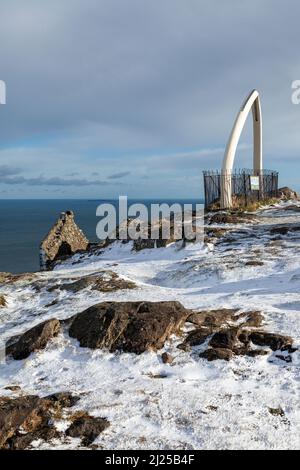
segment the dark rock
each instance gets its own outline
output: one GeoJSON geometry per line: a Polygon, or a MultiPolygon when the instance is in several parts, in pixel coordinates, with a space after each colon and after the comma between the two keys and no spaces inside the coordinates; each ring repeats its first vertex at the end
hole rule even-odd
{"type": "Polygon", "coordinates": [[[249,339],[255,344],[261,346],[266,346],[270,347],[273,351],[282,350],[285,348],[291,347],[293,343],[293,339],[288,336],[284,336],[280,334],[266,332],[264,331],[250,331],[249,334],[249,339]]]}
{"type": "Polygon", "coordinates": [[[205,351],[199,354],[199,357],[207,359],[208,361],[221,360],[229,361],[233,356],[233,352],[229,349],[219,348],[210,348],[205,351]]]}
{"type": "Polygon", "coordinates": [[[23,334],[17,337],[18,339],[11,344],[7,345],[6,350],[6,354],[13,357],[14,359],[19,360],[27,358],[31,353],[37,350],[44,349],[49,341],[59,333],[60,329],[60,324],[59,320],[55,319],[51,319],[39,324],[27,331],[23,334]]]}
{"type": "Polygon", "coordinates": [[[43,398],[33,395],[23,396],[16,398],[0,397],[0,449],[24,449],[29,447],[32,441],[39,439],[49,441],[54,438],[58,438],[62,435],[55,428],[52,423],[54,418],[61,413],[63,408],[73,406],[78,399],[67,392],[62,392],[43,398]]]}
{"type": "Polygon", "coordinates": [[[171,355],[166,352],[164,352],[161,357],[163,363],[166,364],[170,364],[172,363],[174,359],[172,355],[171,355]]]}
{"type": "Polygon", "coordinates": [[[235,348],[236,344],[238,341],[238,337],[239,329],[237,328],[232,328],[230,329],[222,330],[214,334],[212,338],[209,343],[210,346],[214,348],[229,349],[233,350],[235,348]]]}
{"type": "Polygon", "coordinates": [[[245,266],[262,266],[265,264],[261,261],[251,260],[249,262],[248,260],[245,264],[245,266]]]}
{"type": "Polygon", "coordinates": [[[21,387],[17,385],[9,385],[5,387],[4,386],[4,390],[9,390],[13,392],[17,392],[17,391],[21,390],[21,387]]]}
{"type": "Polygon", "coordinates": [[[53,439],[59,439],[62,435],[53,425],[49,425],[41,428],[33,432],[30,432],[26,434],[22,434],[18,432],[10,439],[9,439],[7,443],[10,450],[24,450],[28,448],[33,441],[38,440],[42,440],[49,443],[53,439]]]}
{"type": "Polygon", "coordinates": [[[147,350],[157,350],[162,348],[166,340],[173,334],[178,333],[181,327],[190,313],[190,311],[186,309],[178,302],[171,302],[106,302],[98,304],[74,316],[69,331],[70,336],[78,339],[82,347],[97,348],[106,348],[111,351],[120,350],[127,352],[133,352],[139,354],[147,350]]]}
{"type": "Polygon", "coordinates": [[[191,351],[192,348],[191,347],[188,343],[184,342],[182,343],[180,343],[177,347],[177,348],[186,352],[191,351]]]}
{"type": "Polygon", "coordinates": [[[285,226],[281,226],[277,227],[273,227],[271,230],[270,228],[270,234],[275,235],[286,235],[289,231],[289,227],[285,226]]]}
{"type": "Polygon", "coordinates": [[[20,427],[26,432],[34,432],[36,429],[41,428],[47,425],[50,418],[49,407],[49,402],[33,395],[29,396],[11,399],[7,398],[0,398],[0,449],[5,447],[7,440],[13,437],[20,427]]]}
{"type": "Polygon", "coordinates": [[[270,414],[272,414],[274,416],[284,417],[285,415],[285,414],[282,408],[281,407],[277,408],[271,408],[269,407],[268,409],[270,414]]]}
{"type": "Polygon", "coordinates": [[[263,356],[268,355],[268,351],[261,349],[253,349],[251,350],[247,350],[246,353],[247,356],[252,357],[263,356]]]}
{"type": "Polygon", "coordinates": [[[54,300],[49,303],[45,305],[45,308],[49,308],[58,304],[59,303],[59,299],[56,299],[54,300]]]}
{"type": "Polygon", "coordinates": [[[0,295],[0,308],[5,307],[7,304],[6,299],[4,295],[0,295]]]}
{"type": "Polygon", "coordinates": [[[83,445],[87,446],[91,444],[99,435],[101,433],[110,426],[109,421],[105,418],[97,417],[93,417],[87,414],[82,416],[75,419],[71,425],[66,431],[66,435],[75,438],[81,438],[83,445]]]}
{"type": "Polygon", "coordinates": [[[186,350],[186,351],[191,349],[191,347],[200,345],[204,343],[211,334],[211,330],[205,327],[201,327],[194,330],[189,333],[188,334],[183,343],[182,343],[177,346],[179,349],[186,350]]]}
{"type": "Polygon", "coordinates": [[[73,396],[70,392],[59,392],[54,394],[53,394],[46,397],[45,398],[50,401],[58,405],[63,408],[73,407],[80,399],[81,398],[77,396],[73,396]]]}

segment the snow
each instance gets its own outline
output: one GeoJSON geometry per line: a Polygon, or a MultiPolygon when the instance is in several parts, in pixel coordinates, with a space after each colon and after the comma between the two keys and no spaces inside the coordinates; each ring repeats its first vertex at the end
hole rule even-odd
{"type": "MultiPolygon", "coordinates": [[[[70,391],[80,396],[80,401],[69,411],[84,410],[95,416],[107,417],[112,425],[95,440],[100,449],[300,449],[300,352],[293,353],[293,363],[282,362],[270,351],[270,355],[254,358],[238,356],[229,362],[219,361],[209,362],[198,357],[205,345],[195,348],[192,353],[176,349],[182,338],[173,337],[159,353],[148,352],[138,356],[126,353],[118,353],[82,348],[64,331],[42,351],[32,354],[28,359],[21,361],[8,360],[0,365],[0,395],[17,396],[18,392],[5,389],[8,385],[19,385],[23,393],[45,395],[60,391],[70,391]],[[161,363],[162,351],[168,351],[175,359],[172,365],[161,363]],[[285,417],[271,415],[268,408],[280,408],[284,409],[285,417]]],[[[103,270],[109,270],[137,284],[137,289],[103,293],[87,289],[76,294],[65,291],[48,292],[44,286],[37,291],[30,285],[6,285],[2,290],[7,297],[8,306],[0,310],[0,336],[2,342],[49,318],[67,318],[96,303],[108,300],[178,300],[186,307],[196,309],[237,308],[242,311],[261,310],[265,317],[264,329],[293,336],[296,346],[300,346],[300,232],[291,232],[284,237],[271,236],[264,228],[277,223],[300,223],[300,212],[284,211],[284,203],[274,208],[266,208],[259,212],[260,223],[236,226],[243,232],[228,243],[203,245],[191,244],[181,250],[175,243],[165,248],[133,252],[131,244],[116,243],[99,255],[87,256],[77,255],[52,272],[38,274],[39,279],[55,284],[103,270]],[[248,260],[261,260],[263,266],[245,266],[248,260]],[[49,303],[57,299],[58,303],[48,308],[49,303]]],[[[36,441],[35,448],[80,448],[80,440],[69,439],[48,444],[36,441]]],[[[65,429],[67,422],[63,420],[55,424],[60,429],[65,429]]]]}

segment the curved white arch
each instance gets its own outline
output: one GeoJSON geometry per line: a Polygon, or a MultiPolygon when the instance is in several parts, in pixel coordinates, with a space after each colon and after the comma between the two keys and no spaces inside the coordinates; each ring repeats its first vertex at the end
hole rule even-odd
{"type": "Polygon", "coordinates": [[[221,177],[221,208],[230,208],[232,204],[231,184],[232,182],[231,176],[235,158],[238,143],[244,126],[250,110],[252,109],[253,123],[253,166],[254,174],[259,174],[263,168],[262,159],[262,125],[261,108],[258,90],[253,90],[244,102],[237,116],[226,147],[223,163],[221,177]]]}
{"type": "Polygon", "coordinates": [[[0,80],[0,104],[4,105],[5,103],[6,105],[6,85],[4,81],[2,80],[0,80]]]}

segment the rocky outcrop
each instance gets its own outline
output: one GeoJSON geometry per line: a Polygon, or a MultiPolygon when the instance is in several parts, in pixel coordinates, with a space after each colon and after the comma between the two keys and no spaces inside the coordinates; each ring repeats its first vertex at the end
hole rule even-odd
{"type": "MultiPolygon", "coordinates": [[[[224,309],[208,311],[192,312],[176,301],[156,302],[132,302],[105,302],[97,304],[63,321],[64,326],[69,329],[69,335],[79,341],[80,346],[95,349],[106,349],[111,352],[120,351],[140,354],[149,350],[157,351],[164,347],[165,343],[173,334],[178,336],[182,333],[181,328],[186,322],[195,325],[195,329],[186,334],[184,341],[176,347],[185,351],[191,351],[193,347],[197,347],[207,343],[206,350],[201,352],[200,357],[210,360],[222,359],[229,360],[235,355],[245,355],[253,357],[268,354],[270,349],[276,352],[275,356],[287,362],[292,362],[291,354],[297,350],[293,345],[293,339],[288,336],[264,331],[260,329],[264,319],[263,315],[258,311],[254,311],[238,313],[236,309],[224,309]],[[261,346],[268,349],[261,349],[256,346],[261,346]]],[[[6,353],[16,359],[23,359],[27,357],[33,352],[45,348],[48,342],[57,335],[61,327],[59,320],[53,319],[44,322],[32,328],[20,336],[12,338],[7,342],[6,353]]],[[[161,357],[163,363],[170,363],[174,360],[168,353],[164,352],[161,357]]],[[[59,396],[55,399],[60,401],[64,398],[59,396]]]]}
{"type": "Polygon", "coordinates": [[[0,449],[7,449],[20,450],[28,448],[32,441],[39,439],[47,441],[61,437],[61,433],[57,431],[53,424],[53,419],[62,412],[63,408],[70,408],[80,399],[67,392],[62,392],[42,398],[34,395],[21,396],[17,398],[0,397],[0,449]]]}
{"type": "Polygon", "coordinates": [[[60,217],[43,241],[40,246],[40,264],[41,270],[46,270],[51,269],[58,260],[63,260],[79,251],[88,249],[89,242],[80,228],[76,224],[74,220],[74,215],[72,211],[62,212],[60,217]]]}
{"type": "Polygon", "coordinates": [[[147,350],[157,350],[162,348],[166,340],[173,334],[178,333],[190,313],[189,310],[185,309],[179,302],[106,302],[98,304],[78,314],[73,319],[69,331],[70,336],[76,338],[82,347],[107,349],[111,351],[119,350],[140,354],[147,350]]]}
{"type": "Polygon", "coordinates": [[[53,286],[47,290],[51,292],[57,289],[64,290],[76,293],[88,288],[92,290],[103,292],[113,292],[119,290],[128,289],[132,289],[136,288],[136,284],[131,281],[120,278],[117,274],[111,271],[103,271],[96,274],[88,275],[69,283],[65,283],[58,285],[53,286]]]}
{"type": "Polygon", "coordinates": [[[236,355],[244,355],[252,357],[269,354],[269,350],[254,347],[258,346],[269,348],[273,351],[281,351],[281,353],[277,353],[276,357],[287,362],[292,362],[291,354],[297,350],[293,346],[293,338],[275,333],[271,333],[257,329],[262,326],[264,318],[262,314],[258,311],[237,313],[237,310],[225,309],[219,310],[193,312],[186,320],[198,327],[187,334],[183,343],[179,344],[177,348],[187,351],[191,350],[194,346],[200,346],[207,342],[207,349],[201,352],[199,357],[212,361],[220,359],[228,361],[236,355]]]}
{"type": "Polygon", "coordinates": [[[10,339],[6,347],[6,354],[13,357],[14,359],[19,360],[27,358],[32,352],[45,348],[49,340],[50,340],[58,334],[60,330],[60,324],[59,320],[55,319],[51,319],[39,324],[27,331],[23,334],[16,337],[10,339]]]}
{"type": "Polygon", "coordinates": [[[271,333],[264,331],[247,331],[243,333],[246,334],[248,338],[253,344],[261,346],[266,346],[270,347],[273,351],[282,350],[292,350],[293,338],[279,334],[271,333]]]}
{"type": "Polygon", "coordinates": [[[232,351],[228,349],[217,348],[211,349],[213,348],[210,348],[199,354],[199,357],[208,360],[208,361],[221,360],[229,361],[233,356],[234,355],[232,351]]]}
{"type": "Polygon", "coordinates": [[[87,414],[83,414],[75,419],[74,420],[70,427],[66,431],[66,435],[70,437],[77,438],[81,438],[81,444],[84,446],[89,446],[99,435],[101,433],[110,426],[109,422],[106,418],[96,417],[91,416],[87,414]]]}
{"type": "Polygon", "coordinates": [[[298,199],[299,196],[298,196],[297,192],[288,187],[283,187],[278,190],[279,197],[282,199],[289,200],[298,199]]]}
{"type": "MultiPolygon", "coordinates": [[[[265,349],[256,349],[252,347],[252,344],[270,348],[274,351],[286,351],[291,354],[297,350],[292,347],[293,341],[291,337],[263,331],[247,330],[237,327],[227,329],[223,329],[213,335],[209,343],[209,348],[199,355],[210,360],[221,359],[228,360],[235,355],[244,355],[254,357],[261,355],[267,355],[268,351],[265,349]],[[220,350],[222,354],[225,350],[230,351],[228,355],[221,357],[220,350]]],[[[287,362],[291,362],[291,356],[277,355],[277,358],[285,360],[287,362]]]]}

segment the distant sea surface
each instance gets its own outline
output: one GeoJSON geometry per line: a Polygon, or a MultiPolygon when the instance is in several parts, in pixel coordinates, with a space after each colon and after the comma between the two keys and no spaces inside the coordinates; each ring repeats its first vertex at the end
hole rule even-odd
{"type": "MultiPolygon", "coordinates": [[[[100,219],[96,215],[96,209],[99,204],[104,203],[111,203],[116,207],[119,203],[115,200],[0,200],[0,272],[9,272],[14,273],[39,271],[39,245],[42,240],[56,221],[62,211],[71,210],[75,213],[75,220],[90,241],[97,241],[96,232],[96,225],[100,219]]],[[[148,200],[138,199],[136,200],[128,200],[128,205],[135,202],[144,203],[149,207],[151,203],[191,203],[195,204],[204,202],[200,199],[196,201],[195,199],[176,200],[148,200]]]]}

